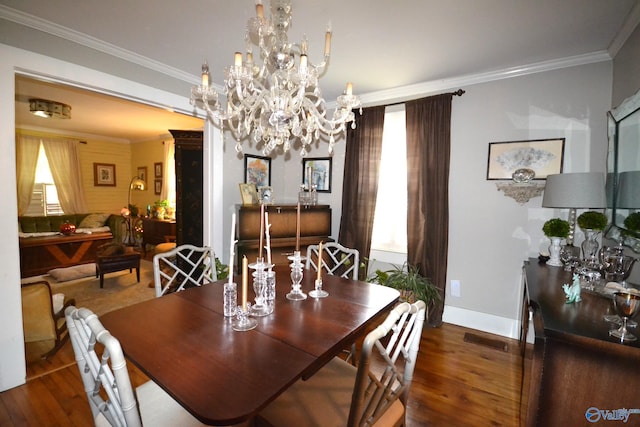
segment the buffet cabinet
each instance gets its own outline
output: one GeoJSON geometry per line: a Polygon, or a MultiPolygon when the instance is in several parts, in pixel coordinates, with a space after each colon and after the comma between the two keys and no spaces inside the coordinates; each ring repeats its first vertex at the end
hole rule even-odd
{"type": "MultiPolygon", "coordinates": [[[[604,314],[615,314],[612,301],[608,297],[583,290],[581,294],[582,302],[566,304],[562,285],[572,283],[571,272],[565,272],[562,267],[554,267],[539,263],[533,258],[524,264],[525,279],[522,340],[523,358],[523,377],[521,395],[521,425],[528,426],[628,425],[640,425],[640,413],[630,413],[628,422],[607,418],[623,416],[621,410],[640,409],[640,345],[638,341],[623,344],[608,334],[612,325],[603,320],[604,314]],[[532,344],[526,342],[528,324],[532,324],[534,339],[532,344]]],[[[634,334],[640,331],[632,329],[634,334]]]]}
{"type": "MultiPolygon", "coordinates": [[[[270,229],[270,239],[272,262],[277,265],[287,265],[291,262],[286,258],[294,252],[296,243],[297,213],[297,205],[265,205],[265,210],[268,214],[270,229]]],[[[237,242],[236,272],[240,271],[242,257],[246,255],[250,263],[255,261],[258,255],[260,230],[260,205],[237,205],[237,242]]],[[[300,205],[300,249],[302,256],[306,255],[307,246],[311,244],[317,244],[321,241],[331,241],[331,209],[329,205],[312,205],[306,206],[300,205]]]]}

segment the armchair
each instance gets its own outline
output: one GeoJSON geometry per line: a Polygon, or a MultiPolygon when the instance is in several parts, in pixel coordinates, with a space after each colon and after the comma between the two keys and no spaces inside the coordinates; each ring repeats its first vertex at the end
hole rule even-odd
{"type": "Polygon", "coordinates": [[[26,356],[27,361],[33,361],[39,358],[48,358],[57,352],[65,342],[68,336],[64,312],[66,307],[75,304],[75,299],[66,300],[63,294],[53,294],[48,281],[37,281],[30,283],[23,284],[21,289],[22,299],[23,324],[26,356]]]}

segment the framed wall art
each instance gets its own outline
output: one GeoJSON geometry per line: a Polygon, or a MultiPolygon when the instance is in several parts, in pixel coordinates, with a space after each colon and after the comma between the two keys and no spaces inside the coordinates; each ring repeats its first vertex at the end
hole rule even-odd
{"type": "Polygon", "coordinates": [[[94,171],[94,186],[116,186],[116,164],[93,163],[94,171]]]}
{"type": "Polygon", "coordinates": [[[245,184],[254,184],[257,188],[271,185],[271,160],[269,157],[265,157],[252,155],[244,155],[245,167],[245,184]]]}
{"type": "Polygon", "coordinates": [[[156,195],[160,195],[162,190],[162,180],[160,179],[155,179],[154,182],[154,194],[156,195]]]}
{"type": "Polygon", "coordinates": [[[162,178],[163,176],[163,163],[161,162],[157,162],[155,163],[154,164],[154,178],[162,178]]]}
{"type": "Polygon", "coordinates": [[[257,190],[255,184],[251,183],[240,183],[239,186],[242,203],[244,205],[250,205],[258,203],[258,197],[257,190]]]}
{"type": "Polygon", "coordinates": [[[317,192],[322,192],[331,193],[332,167],[332,160],[331,156],[326,158],[313,158],[303,159],[302,163],[303,181],[304,188],[309,188],[309,183],[316,186],[317,192]]]}
{"type": "Polygon", "coordinates": [[[493,142],[489,143],[487,174],[487,180],[511,180],[513,174],[516,170],[525,168],[535,171],[535,180],[544,180],[549,174],[557,174],[562,173],[565,137],[555,139],[546,139],[521,141],[493,142]]]}
{"type": "Polygon", "coordinates": [[[141,179],[141,180],[145,182],[145,188],[146,190],[147,178],[147,167],[145,166],[143,167],[138,167],[137,170],[137,177],[141,179]]]}

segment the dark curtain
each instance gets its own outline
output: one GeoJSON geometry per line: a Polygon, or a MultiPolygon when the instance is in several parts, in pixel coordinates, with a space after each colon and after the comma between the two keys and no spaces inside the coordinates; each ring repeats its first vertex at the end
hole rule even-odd
{"type": "MultiPolygon", "coordinates": [[[[342,213],[339,234],[339,242],[346,247],[358,249],[360,253],[360,259],[367,264],[366,258],[369,254],[371,245],[371,239],[378,186],[379,167],[381,156],[383,129],[385,113],[385,105],[363,109],[360,116],[356,115],[356,129],[348,128],[346,142],[342,205],[342,213]]],[[[366,275],[366,269],[360,269],[360,278],[366,275]]]]}
{"type": "Polygon", "coordinates": [[[452,93],[448,93],[412,101],[406,103],[408,193],[407,232],[408,241],[407,256],[408,263],[417,267],[420,273],[431,280],[441,291],[441,302],[429,308],[429,325],[439,326],[442,322],[446,281],[448,241],[448,184],[450,161],[450,132],[452,93]]]}

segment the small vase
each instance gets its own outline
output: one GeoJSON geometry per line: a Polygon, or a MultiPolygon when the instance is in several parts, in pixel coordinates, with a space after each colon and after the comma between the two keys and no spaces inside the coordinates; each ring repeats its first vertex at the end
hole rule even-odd
{"type": "Polygon", "coordinates": [[[581,246],[584,260],[595,259],[598,253],[599,245],[597,238],[600,232],[601,231],[590,229],[583,230],[585,236],[585,240],[583,241],[581,246]]]}
{"type": "Polygon", "coordinates": [[[75,225],[66,220],[60,227],[60,232],[64,235],[70,235],[75,233],[76,227],[75,225]]]}
{"type": "Polygon", "coordinates": [[[561,241],[561,237],[550,237],[551,243],[549,247],[549,252],[550,256],[549,260],[547,260],[546,264],[552,266],[563,266],[562,262],[560,259],[561,241]]]}

